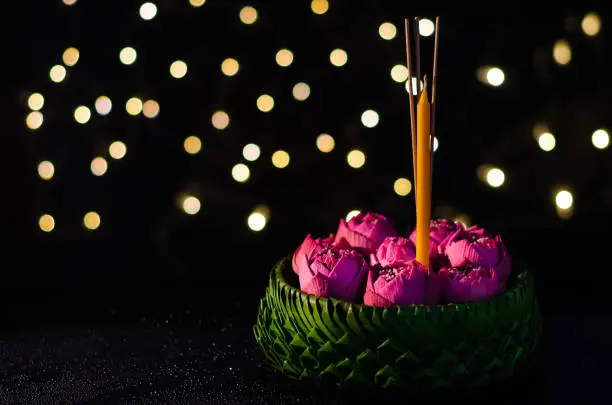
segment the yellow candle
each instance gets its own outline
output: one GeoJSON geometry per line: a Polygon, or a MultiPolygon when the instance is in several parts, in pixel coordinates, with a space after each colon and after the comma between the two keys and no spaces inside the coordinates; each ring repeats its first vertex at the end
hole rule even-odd
{"type": "Polygon", "coordinates": [[[430,142],[430,104],[428,99],[426,86],[420,96],[417,106],[417,160],[416,205],[416,259],[430,270],[429,253],[429,231],[431,204],[431,165],[430,142]]]}

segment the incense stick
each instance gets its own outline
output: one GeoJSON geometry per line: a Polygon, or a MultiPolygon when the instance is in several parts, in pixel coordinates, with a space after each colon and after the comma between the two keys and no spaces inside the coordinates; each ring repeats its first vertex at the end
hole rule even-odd
{"type": "MultiPolygon", "coordinates": [[[[406,17],[404,20],[406,53],[406,57],[408,77],[408,89],[410,113],[411,138],[412,142],[413,172],[413,181],[416,185],[417,167],[416,123],[413,91],[414,91],[412,79],[411,53],[410,44],[410,38],[409,21],[406,17]]],[[[416,203],[416,187],[414,187],[415,192],[415,205],[416,203]]]]}
{"type": "MultiPolygon", "coordinates": [[[[431,109],[431,122],[430,126],[431,136],[430,142],[431,164],[431,175],[433,179],[434,147],[435,134],[436,110],[436,89],[438,70],[438,51],[439,29],[439,16],[437,15],[435,23],[434,49],[433,66],[432,82],[431,109]]],[[[432,180],[431,184],[433,184],[433,180],[432,180]]]]}
{"type": "Polygon", "coordinates": [[[416,68],[417,92],[416,96],[418,101],[422,90],[421,83],[420,57],[420,41],[419,20],[417,16],[415,19],[415,25],[414,29],[415,35],[415,58],[416,68]]]}

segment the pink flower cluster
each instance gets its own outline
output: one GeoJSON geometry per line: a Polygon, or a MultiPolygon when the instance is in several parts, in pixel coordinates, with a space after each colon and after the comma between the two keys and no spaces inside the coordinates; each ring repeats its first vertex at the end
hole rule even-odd
{"type": "Polygon", "coordinates": [[[508,253],[499,235],[494,237],[478,226],[465,227],[460,223],[445,219],[433,219],[430,224],[430,249],[431,271],[416,260],[416,235],[415,230],[406,237],[398,236],[392,224],[382,214],[370,213],[361,213],[347,221],[341,218],[337,233],[326,238],[314,238],[309,234],[293,255],[292,266],[299,278],[300,288],[305,293],[321,297],[331,297],[347,301],[380,307],[398,305],[453,303],[486,300],[503,292],[511,267],[508,253]]]}

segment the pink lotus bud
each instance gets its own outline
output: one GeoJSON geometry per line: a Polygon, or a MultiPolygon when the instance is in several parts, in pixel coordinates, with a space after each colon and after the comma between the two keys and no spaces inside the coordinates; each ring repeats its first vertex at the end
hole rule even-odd
{"type": "Polygon", "coordinates": [[[387,237],[379,247],[376,252],[376,262],[383,267],[398,266],[414,260],[416,256],[416,252],[414,244],[408,238],[400,237],[387,237]]]}
{"type": "Polygon", "coordinates": [[[368,254],[375,252],[379,245],[383,242],[386,237],[397,235],[391,223],[382,215],[368,212],[359,214],[350,219],[348,223],[343,219],[341,219],[335,238],[334,243],[342,247],[352,247],[363,251],[368,254]]]}
{"type": "Polygon", "coordinates": [[[328,237],[323,239],[321,238],[313,239],[309,233],[305,239],[295,252],[292,259],[292,267],[295,273],[298,274],[299,262],[300,260],[308,262],[314,253],[315,253],[328,248],[332,246],[333,236],[331,235],[328,237]]]}
{"type": "MultiPolygon", "coordinates": [[[[430,221],[430,257],[433,259],[437,258],[442,252],[449,237],[458,232],[464,231],[464,227],[460,222],[456,222],[448,219],[434,219],[430,221]]],[[[410,234],[409,238],[416,247],[416,229],[410,234]]]]}
{"type": "Polygon", "coordinates": [[[369,271],[364,298],[364,305],[383,307],[396,305],[405,306],[416,304],[423,304],[432,305],[437,303],[440,291],[436,273],[427,273],[426,267],[414,260],[396,267],[374,268],[369,271]]]}
{"type": "Polygon", "coordinates": [[[459,303],[473,301],[487,300],[501,293],[503,289],[496,271],[490,268],[488,269],[481,266],[475,267],[467,266],[444,268],[438,272],[442,300],[447,303],[459,303]]]}
{"type": "Polygon", "coordinates": [[[459,235],[453,240],[449,241],[444,251],[451,267],[458,267],[465,266],[476,267],[481,266],[486,268],[495,270],[497,276],[502,284],[506,281],[510,273],[511,269],[509,256],[500,236],[498,235],[494,238],[486,236],[482,237],[465,232],[459,235]]]}
{"type": "Polygon", "coordinates": [[[331,297],[356,303],[361,286],[369,267],[363,256],[353,249],[346,249],[330,246],[314,251],[310,258],[306,259],[306,255],[299,255],[297,263],[297,272],[299,277],[300,287],[303,292],[319,297],[331,297]]]}

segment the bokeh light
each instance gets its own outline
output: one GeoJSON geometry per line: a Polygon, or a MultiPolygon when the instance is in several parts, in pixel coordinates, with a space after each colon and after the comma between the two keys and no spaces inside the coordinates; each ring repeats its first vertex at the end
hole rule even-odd
{"type": "Polygon", "coordinates": [[[341,67],[345,65],[348,61],[348,57],[347,52],[342,49],[338,48],[331,51],[330,56],[330,61],[333,65],[337,67],[341,67]]]}
{"type": "Polygon", "coordinates": [[[185,196],[181,202],[181,206],[183,210],[186,214],[193,215],[197,214],[200,211],[201,207],[201,203],[199,199],[197,197],[193,196],[185,196]]]}
{"type": "Polygon", "coordinates": [[[170,72],[171,76],[177,79],[181,79],[182,78],[187,74],[187,65],[184,61],[180,60],[178,60],[173,62],[170,66],[170,72]]]}
{"type": "Polygon", "coordinates": [[[54,170],[54,165],[49,161],[43,161],[39,163],[38,168],[38,173],[40,177],[44,180],[49,180],[54,176],[55,168],[54,170]]]}
{"type": "Polygon", "coordinates": [[[489,84],[496,87],[502,85],[504,83],[505,79],[505,75],[503,71],[499,68],[497,67],[493,67],[489,69],[488,69],[486,73],[486,79],[488,83],[489,84]]]}
{"type": "Polygon", "coordinates": [[[239,68],[239,64],[237,60],[233,58],[227,58],[222,62],[221,67],[222,73],[227,76],[233,76],[238,72],[239,68]]]}
{"type": "Polygon", "coordinates": [[[267,112],[271,111],[274,107],[274,101],[273,97],[267,94],[262,94],[262,95],[258,97],[256,104],[258,109],[263,112],[267,112]]]}
{"type": "Polygon", "coordinates": [[[160,111],[160,107],[157,101],[153,100],[148,100],[143,104],[142,108],[142,112],[145,117],[149,118],[153,118],[157,117],[160,111]]]}
{"type": "Polygon", "coordinates": [[[53,82],[57,83],[61,82],[65,79],[66,75],[67,72],[65,67],[61,65],[54,65],[50,70],[49,75],[50,78],[53,82]]]}
{"type": "Polygon", "coordinates": [[[212,116],[211,122],[212,122],[213,127],[219,130],[222,130],[228,127],[230,120],[229,115],[224,111],[216,111],[212,116]]]}
{"type": "MultiPolygon", "coordinates": [[[[406,66],[402,65],[396,65],[392,67],[391,72],[391,76],[393,80],[399,83],[407,81],[408,77],[408,70],[406,66]]],[[[416,83],[416,78],[415,80],[415,85],[416,83]]]]}
{"type": "MultiPolygon", "coordinates": [[[[405,86],[406,92],[414,96],[417,94],[417,81],[416,77],[412,77],[411,81],[406,80],[405,82],[405,86]]],[[[420,83],[421,88],[422,88],[424,84],[423,80],[421,80],[420,83]]]]}
{"type": "Polygon", "coordinates": [[[361,211],[359,210],[352,210],[346,215],[345,219],[347,222],[352,218],[360,214],[361,211]]]}
{"type": "Polygon", "coordinates": [[[250,6],[245,6],[240,10],[239,17],[241,22],[248,25],[255,23],[258,17],[258,14],[256,9],[250,6]]]}
{"type": "Polygon", "coordinates": [[[491,168],[487,171],[486,176],[486,180],[489,185],[494,188],[498,188],[502,186],[504,184],[505,180],[505,175],[504,173],[501,169],[497,168],[491,168]]]}
{"type": "Polygon", "coordinates": [[[571,208],[573,204],[573,196],[571,192],[567,190],[563,189],[557,192],[555,196],[555,203],[558,208],[562,210],[567,210],[571,208]]]}
{"type": "Polygon", "coordinates": [[[267,221],[265,216],[260,212],[255,211],[250,214],[247,219],[247,224],[250,229],[255,232],[258,232],[264,229],[266,225],[267,221]]]}
{"type": "Polygon", "coordinates": [[[190,154],[196,154],[200,152],[202,146],[202,142],[201,141],[197,136],[191,135],[186,138],[183,145],[186,152],[190,154]]]}
{"type": "Polygon", "coordinates": [[[327,134],[321,134],[317,137],[316,141],[316,145],[319,151],[324,152],[322,153],[327,153],[331,152],[334,148],[335,147],[335,143],[334,139],[331,135],[327,134]]]}
{"type": "Polygon", "coordinates": [[[278,65],[282,67],[286,67],[290,66],[293,61],[294,57],[293,53],[290,50],[286,49],[280,49],[276,54],[275,59],[278,65]]]}
{"type": "Polygon", "coordinates": [[[205,4],[206,0],[189,0],[190,5],[194,7],[200,7],[205,4]]]}
{"type": "Polygon", "coordinates": [[[379,116],[377,112],[373,110],[369,109],[369,110],[364,111],[361,116],[361,120],[363,125],[368,128],[374,128],[379,122],[379,116]]]}
{"type": "Polygon", "coordinates": [[[108,150],[109,154],[112,158],[117,160],[121,159],[126,156],[127,151],[127,147],[124,142],[118,141],[113,141],[110,146],[108,150]]]}
{"type": "Polygon", "coordinates": [[[48,214],[45,214],[40,217],[38,222],[39,226],[40,229],[45,232],[50,232],[54,230],[55,226],[55,222],[54,217],[48,214]]]}
{"type": "Polygon", "coordinates": [[[359,150],[355,149],[349,152],[347,156],[347,163],[348,163],[350,167],[357,169],[362,167],[365,163],[366,159],[365,153],[359,150]]]}
{"type": "Polygon", "coordinates": [[[425,18],[419,20],[419,33],[421,36],[428,37],[432,35],[434,33],[435,29],[435,25],[433,21],[425,18]]]}
{"type": "Polygon", "coordinates": [[[130,65],[134,63],[136,61],[137,57],[137,53],[135,49],[131,47],[127,46],[120,50],[119,57],[121,63],[125,65],[130,65]]]}
{"type": "Polygon", "coordinates": [[[381,38],[385,40],[390,40],[396,37],[397,31],[395,25],[389,22],[383,22],[379,27],[378,31],[381,38]]]}
{"type": "Polygon", "coordinates": [[[321,15],[327,12],[329,8],[329,4],[327,0],[312,0],[311,5],[311,9],[315,14],[320,15],[321,15]]]}
{"type": "Polygon", "coordinates": [[[261,151],[260,147],[256,144],[252,143],[248,143],[250,144],[245,145],[243,149],[243,157],[248,161],[255,161],[260,157],[261,151]]]}
{"type": "Polygon", "coordinates": [[[80,54],[78,49],[74,47],[69,47],[63,52],[62,57],[63,63],[67,66],[73,66],[78,62],[80,54]]]}
{"type": "Polygon", "coordinates": [[[540,134],[538,138],[537,139],[539,147],[544,151],[548,152],[553,150],[555,148],[556,144],[556,140],[553,134],[549,132],[545,132],[541,134],[540,134]]]}
{"type": "Polygon", "coordinates": [[[608,147],[610,142],[610,138],[608,133],[606,130],[602,129],[597,129],[599,130],[594,131],[591,138],[593,146],[597,148],[598,149],[604,149],[608,147]]]}
{"type": "Polygon", "coordinates": [[[44,100],[45,102],[43,95],[39,93],[32,93],[28,98],[27,103],[29,108],[34,111],[38,111],[41,110],[44,105],[44,100]]]}
{"type": "Polygon", "coordinates": [[[108,166],[107,160],[102,157],[96,157],[91,161],[90,168],[92,173],[96,176],[100,176],[104,175],[107,172],[108,166]]]}
{"type": "Polygon", "coordinates": [[[572,53],[570,45],[568,41],[562,39],[555,42],[553,49],[553,57],[556,62],[560,65],[566,65],[570,62],[572,57],[572,53]]]}
{"type": "Polygon", "coordinates": [[[43,122],[43,115],[41,112],[37,111],[31,111],[26,117],[26,125],[29,129],[34,130],[35,130],[41,127],[43,122]]]}
{"type": "Polygon", "coordinates": [[[83,105],[77,107],[74,111],[74,118],[77,123],[81,124],[85,124],[90,120],[91,116],[91,112],[89,108],[83,105]]]}
{"type": "Polygon", "coordinates": [[[89,230],[94,230],[98,229],[101,223],[101,218],[99,214],[93,211],[89,211],[91,212],[86,213],[83,219],[83,223],[85,227],[89,230]]]}
{"type": "Polygon", "coordinates": [[[295,84],[293,88],[292,93],[294,98],[299,101],[303,101],[307,99],[309,97],[310,93],[310,87],[308,84],[303,82],[298,82],[300,83],[295,84]]]}
{"type": "Polygon", "coordinates": [[[594,36],[598,34],[601,28],[601,19],[598,14],[594,12],[589,12],[591,13],[586,14],[583,19],[581,23],[581,27],[584,33],[589,36],[594,36]]]}
{"type": "Polygon", "coordinates": [[[142,4],[139,10],[139,14],[142,19],[147,21],[152,19],[156,16],[157,12],[157,7],[154,3],[150,2],[147,2],[142,4]]]}
{"type": "Polygon", "coordinates": [[[436,152],[438,150],[439,144],[438,138],[434,136],[433,143],[433,152],[436,152]]]}
{"type": "Polygon", "coordinates": [[[72,5],[76,4],[77,0],[63,0],[63,3],[68,6],[72,6],[72,5]]]}
{"type": "Polygon", "coordinates": [[[109,97],[105,96],[100,96],[96,99],[95,104],[95,108],[98,114],[104,116],[110,113],[112,109],[112,102],[109,97]]]}
{"type": "Polygon", "coordinates": [[[140,98],[136,97],[131,97],[126,103],[126,112],[131,115],[135,116],[141,113],[143,108],[143,104],[140,98]]]}
{"type": "Polygon", "coordinates": [[[240,182],[240,183],[245,182],[249,179],[250,175],[250,172],[249,167],[242,163],[237,163],[239,164],[234,165],[231,172],[232,176],[235,181],[240,182]]]}
{"type": "Polygon", "coordinates": [[[400,196],[406,196],[411,192],[412,188],[412,184],[409,179],[405,178],[398,178],[394,183],[393,187],[396,194],[400,196]]]}
{"type": "Polygon", "coordinates": [[[288,166],[290,161],[290,157],[288,153],[286,151],[282,150],[277,150],[279,151],[274,152],[272,156],[272,162],[274,166],[281,169],[286,167],[288,166]]]}

